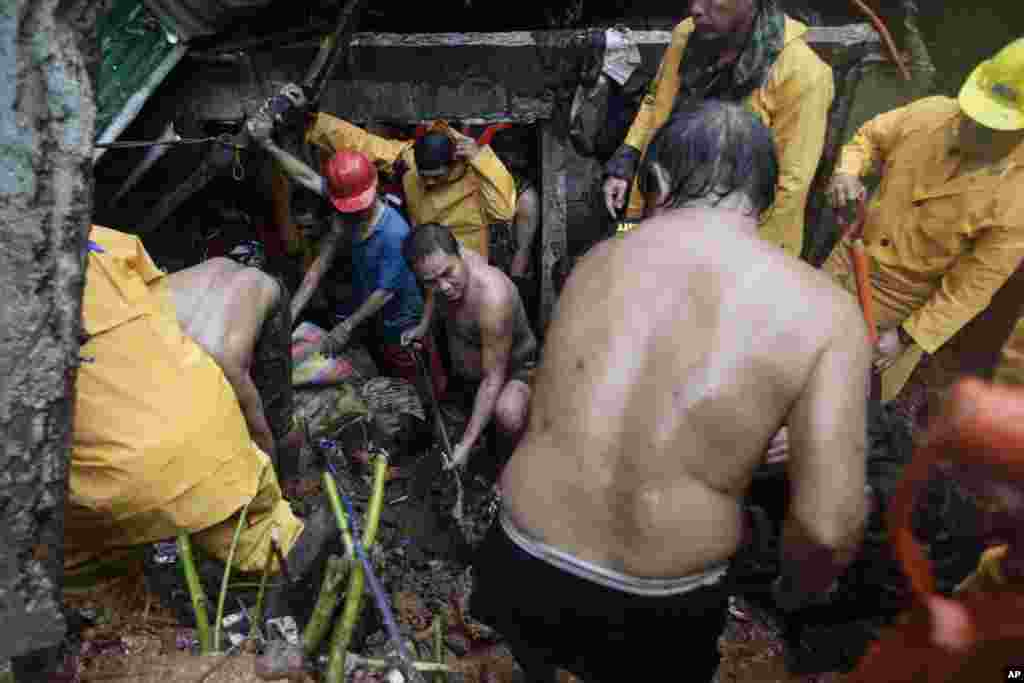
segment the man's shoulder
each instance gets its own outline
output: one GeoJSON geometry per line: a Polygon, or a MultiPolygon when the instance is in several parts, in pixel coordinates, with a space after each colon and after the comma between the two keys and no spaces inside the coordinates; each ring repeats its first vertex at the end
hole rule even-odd
{"type": "Polygon", "coordinates": [[[928,123],[943,123],[959,114],[961,110],[957,100],[947,96],[936,95],[919,99],[906,105],[906,111],[915,119],[928,123]]]}
{"type": "Polygon", "coordinates": [[[392,206],[386,204],[378,227],[378,233],[386,240],[390,242],[397,241],[400,245],[410,233],[411,228],[408,222],[400,212],[392,206]]]}
{"type": "MultiPolygon", "coordinates": [[[[916,100],[895,111],[900,112],[895,138],[897,142],[907,142],[912,145],[918,145],[922,139],[931,140],[942,140],[934,135],[955,125],[960,113],[958,100],[944,96],[932,96],[916,100]]],[[[894,112],[888,112],[880,116],[889,116],[894,112]]]]}
{"type": "Polygon", "coordinates": [[[509,277],[498,268],[487,263],[482,260],[474,263],[473,267],[481,287],[479,301],[482,308],[498,309],[503,310],[507,308],[513,312],[519,296],[518,290],[509,277]]]}

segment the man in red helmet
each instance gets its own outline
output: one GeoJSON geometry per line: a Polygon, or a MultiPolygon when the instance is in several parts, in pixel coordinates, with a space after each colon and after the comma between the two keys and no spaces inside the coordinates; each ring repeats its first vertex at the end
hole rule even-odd
{"type": "MultiPolygon", "coordinates": [[[[357,310],[334,327],[322,341],[320,350],[327,355],[335,354],[345,347],[355,331],[365,323],[372,322],[371,335],[377,343],[371,345],[385,374],[402,377],[416,384],[417,378],[416,365],[410,353],[400,345],[402,333],[418,325],[423,313],[423,299],[415,278],[402,257],[402,244],[411,229],[401,214],[377,196],[377,169],[363,153],[347,150],[338,151],[325,163],[323,177],[294,156],[277,146],[271,138],[274,123],[265,112],[252,118],[248,125],[250,134],[281,166],[285,173],[299,184],[329,200],[336,210],[331,231],[322,246],[319,261],[307,274],[293,301],[293,311],[300,309],[313,293],[334,257],[340,239],[347,231],[351,236],[352,282],[357,310]]],[[[430,356],[436,384],[442,375],[439,357],[431,346],[430,356]]]]}

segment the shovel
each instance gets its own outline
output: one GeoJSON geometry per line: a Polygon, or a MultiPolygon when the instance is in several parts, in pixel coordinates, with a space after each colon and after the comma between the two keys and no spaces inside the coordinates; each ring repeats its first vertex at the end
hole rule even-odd
{"type": "MultiPolygon", "coordinates": [[[[415,341],[411,346],[410,351],[416,364],[421,388],[433,416],[435,435],[440,437],[441,447],[435,446],[419,459],[414,467],[410,489],[410,494],[416,501],[426,501],[432,484],[442,471],[449,467],[452,450],[450,440],[423,354],[423,345],[415,341]]],[[[454,477],[457,491],[457,498],[452,514],[456,522],[461,522],[463,515],[463,488],[460,474],[454,469],[450,469],[454,477]]]]}

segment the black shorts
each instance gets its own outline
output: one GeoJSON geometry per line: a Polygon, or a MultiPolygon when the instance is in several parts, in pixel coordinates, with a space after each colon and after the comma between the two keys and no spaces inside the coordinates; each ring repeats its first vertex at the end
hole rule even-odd
{"type": "Polygon", "coordinates": [[[646,671],[664,661],[664,672],[676,677],[679,663],[684,663],[687,681],[712,681],[720,660],[718,640],[725,627],[728,605],[728,584],[725,578],[711,586],[701,587],[682,594],[663,597],[646,597],[618,591],[570,574],[530,555],[510,540],[497,521],[477,552],[474,570],[476,581],[470,604],[472,616],[499,631],[531,681],[543,679],[559,667],[591,681],[622,682],[646,679],[646,671]]]}

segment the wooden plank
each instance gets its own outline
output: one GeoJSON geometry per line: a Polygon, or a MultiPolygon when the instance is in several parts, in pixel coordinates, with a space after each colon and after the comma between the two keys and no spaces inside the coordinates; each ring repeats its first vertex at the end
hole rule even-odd
{"type": "Polygon", "coordinates": [[[542,205],[540,291],[539,331],[543,334],[552,318],[561,283],[567,263],[567,184],[566,179],[568,143],[558,132],[553,123],[545,122],[541,126],[542,205]]]}

